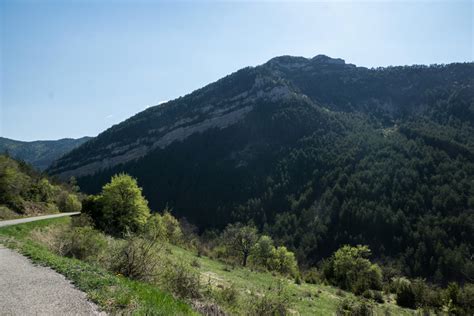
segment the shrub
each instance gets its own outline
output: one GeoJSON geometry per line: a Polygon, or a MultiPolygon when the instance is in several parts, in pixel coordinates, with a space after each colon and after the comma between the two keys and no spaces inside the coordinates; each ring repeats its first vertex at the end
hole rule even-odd
{"type": "Polygon", "coordinates": [[[148,218],[146,223],[144,226],[143,232],[144,238],[162,240],[167,240],[167,234],[165,225],[163,221],[163,217],[159,214],[158,213],[154,213],[148,218]]]}
{"type": "Polygon", "coordinates": [[[383,295],[381,291],[376,291],[372,290],[371,293],[372,294],[371,297],[375,302],[382,304],[384,303],[384,300],[383,295]]]}
{"type": "Polygon", "coordinates": [[[78,216],[72,216],[71,219],[71,227],[84,227],[88,226],[92,227],[93,223],[93,222],[90,216],[86,214],[83,213],[78,216]]]}
{"type": "Polygon", "coordinates": [[[112,269],[115,271],[133,279],[149,281],[153,280],[157,275],[157,268],[160,261],[159,258],[159,253],[163,246],[155,239],[147,239],[134,235],[128,235],[120,248],[116,251],[115,258],[112,264],[112,269]]]}
{"type": "Polygon", "coordinates": [[[224,287],[220,292],[220,297],[222,301],[229,305],[235,305],[238,299],[239,293],[236,288],[234,284],[230,285],[232,286],[224,287]]]}
{"type": "Polygon", "coordinates": [[[462,312],[466,315],[474,315],[474,284],[470,283],[472,284],[465,284],[459,293],[458,298],[458,304],[460,307],[462,312]]]}
{"type": "Polygon", "coordinates": [[[322,276],[320,271],[319,271],[315,268],[311,268],[311,269],[304,272],[303,275],[303,279],[306,283],[313,284],[318,284],[322,282],[322,280],[323,276],[322,276]]]}
{"type": "Polygon", "coordinates": [[[63,246],[63,255],[90,262],[96,262],[101,260],[104,258],[107,251],[108,243],[107,237],[105,235],[91,227],[77,227],[71,228],[71,230],[64,233],[61,237],[65,243],[63,246]]]}
{"type": "Polygon", "coordinates": [[[413,292],[415,296],[416,307],[431,307],[438,308],[442,306],[442,297],[440,292],[437,288],[433,286],[429,286],[423,279],[416,279],[411,282],[411,287],[413,292]]]}
{"type": "Polygon", "coordinates": [[[370,262],[367,258],[370,254],[370,249],[366,246],[357,245],[357,247],[353,247],[346,245],[335,252],[331,259],[323,264],[323,269],[326,278],[333,284],[339,286],[344,289],[349,290],[357,294],[361,294],[366,290],[372,289],[379,290],[382,288],[382,273],[379,266],[370,262]]]}
{"type": "Polygon", "coordinates": [[[5,220],[12,219],[18,217],[18,214],[15,212],[14,212],[7,207],[2,205],[0,205],[0,220],[5,220]]]}
{"type": "Polygon", "coordinates": [[[163,276],[164,282],[167,288],[175,295],[180,298],[187,299],[194,299],[202,297],[199,290],[200,284],[199,275],[191,270],[190,268],[182,264],[172,265],[170,263],[167,267],[163,276]]]}
{"type": "Polygon", "coordinates": [[[337,316],[370,316],[374,315],[373,308],[374,307],[367,302],[362,300],[355,299],[357,300],[345,298],[341,302],[338,307],[336,313],[337,316]]]}
{"type": "Polygon", "coordinates": [[[64,191],[57,195],[56,203],[58,207],[61,212],[80,212],[82,208],[82,204],[79,200],[77,196],[78,195],[72,194],[64,191]]]}
{"type": "Polygon", "coordinates": [[[171,214],[168,209],[166,209],[162,217],[164,226],[166,231],[166,236],[168,240],[172,243],[177,244],[181,242],[182,238],[182,234],[180,224],[178,220],[174,217],[171,214]]]}
{"type": "Polygon", "coordinates": [[[288,251],[285,246],[281,246],[272,250],[272,256],[270,260],[270,265],[271,269],[280,273],[295,276],[298,271],[297,263],[293,252],[288,251]]]}
{"type": "Polygon", "coordinates": [[[64,236],[70,229],[63,226],[53,226],[55,227],[36,228],[30,233],[30,237],[34,240],[45,246],[50,250],[59,255],[64,256],[65,249],[69,247],[70,240],[64,236]]]}
{"type": "Polygon", "coordinates": [[[302,284],[302,279],[300,274],[298,272],[295,277],[295,284],[300,285],[302,284]]]}
{"type": "Polygon", "coordinates": [[[275,287],[275,288],[270,287],[269,291],[264,295],[259,296],[256,298],[252,298],[252,302],[249,304],[253,307],[251,311],[251,315],[266,315],[270,316],[279,315],[287,315],[289,310],[291,307],[290,301],[290,297],[282,281],[279,281],[275,287]]]}
{"type": "Polygon", "coordinates": [[[399,278],[395,280],[396,286],[395,284],[396,292],[396,301],[398,305],[403,307],[412,308],[412,309],[416,307],[416,299],[415,294],[411,285],[411,283],[408,279],[404,278],[399,278]]]}

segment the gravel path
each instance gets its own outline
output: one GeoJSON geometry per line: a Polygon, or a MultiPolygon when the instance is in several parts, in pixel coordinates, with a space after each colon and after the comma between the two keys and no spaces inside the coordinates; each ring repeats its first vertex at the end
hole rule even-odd
{"type": "Polygon", "coordinates": [[[63,213],[48,215],[47,215],[25,218],[10,220],[6,220],[0,221],[0,227],[8,226],[13,225],[25,223],[33,221],[60,217],[80,214],[80,212],[71,212],[69,213],[63,213]]]}
{"type": "Polygon", "coordinates": [[[15,252],[0,245],[0,315],[69,315],[105,315],[105,313],[99,313],[98,307],[87,300],[86,294],[75,288],[65,277],[49,268],[35,265],[25,257],[15,252]]]}

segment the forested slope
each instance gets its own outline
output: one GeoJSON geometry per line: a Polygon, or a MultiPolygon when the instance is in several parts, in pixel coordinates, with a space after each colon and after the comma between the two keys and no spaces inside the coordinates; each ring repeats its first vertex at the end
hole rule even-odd
{"type": "Polygon", "coordinates": [[[474,266],[471,260],[474,248],[474,67],[473,63],[426,66],[394,67],[370,69],[347,64],[342,60],[319,55],[312,59],[285,56],[275,58],[260,66],[241,70],[193,93],[163,105],[151,108],[111,128],[58,161],[49,171],[62,177],[77,176],[81,189],[95,193],[113,174],[124,171],[136,177],[155,211],[170,205],[177,217],[185,217],[202,229],[221,228],[230,222],[251,220],[281,243],[296,251],[299,261],[311,265],[326,257],[343,244],[368,244],[379,259],[411,276],[421,276],[440,282],[455,280],[465,281],[474,279],[474,266]]]}

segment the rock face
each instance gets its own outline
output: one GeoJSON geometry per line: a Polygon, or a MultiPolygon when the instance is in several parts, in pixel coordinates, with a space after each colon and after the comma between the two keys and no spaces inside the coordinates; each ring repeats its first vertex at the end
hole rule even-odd
{"type": "Polygon", "coordinates": [[[26,161],[39,170],[44,170],[49,167],[51,163],[65,154],[89,140],[92,137],[85,137],[77,139],[64,139],[49,141],[36,141],[28,142],[18,141],[6,138],[0,137],[0,153],[8,152],[14,158],[26,161]]]}
{"type": "Polygon", "coordinates": [[[437,69],[425,67],[406,67],[398,77],[385,78],[390,69],[383,71],[358,67],[347,63],[342,59],[334,59],[324,55],[318,55],[311,59],[300,57],[283,56],[274,58],[265,64],[254,68],[245,68],[218,81],[181,98],[148,109],[109,129],[80,148],[61,158],[50,167],[49,172],[63,178],[84,176],[137,159],[158,148],[163,149],[175,142],[180,142],[194,135],[213,129],[224,129],[239,122],[263,103],[272,103],[279,104],[293,100],[333,111],[359,111],[367,113],[375,113],[389,121],[417,112],[421,113],[426,111],[421,100],[423,96],[417,95],[419,89],[426,90],[429,85],[422,80],[423,75],[427,77],[436,72],[451,73],[445,78],[438,77],[433,86],[441,84],[453,84],[453,79],[467,71],[472,71],[472,64],[466,65],[462,71],[450,71],[462,67],[458,65],[437,69]],[[406,96],[414,97],[409,100],[406,96]]]}
{"type": "Polygon", "coordinates": [[[74,176],[78,177],[92,174],[102,169],[106,169],[144,156],[148,153],[158,148],[162,149],[173,143],[182,141],[195,134],[199,134],[211,129],[224,129],[239,122],[260,103],[269,102],[277,103],[294,98],[304,100],[305,96],[292,89],[286,82],[269,71],[262,72],[260,68],[248,68],[240,71],[204,88],[184,97],[150,108],[118,125],[114,126],[100,135],[86,146],[60,159],[51,166],[49,172],[63,178],[74,176]],[[81,151],[87,151],[88,155],[81,155],[81,151]]]}

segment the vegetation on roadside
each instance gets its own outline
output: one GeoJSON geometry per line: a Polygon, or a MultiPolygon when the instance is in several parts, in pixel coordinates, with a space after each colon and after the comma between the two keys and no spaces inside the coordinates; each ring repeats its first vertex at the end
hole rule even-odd
{"type": "Polygon", "coordinates": [[[199,236],[196,229],[186,221],[178,221],[168,209],[160,213],[150,211],[135,179],[123,173],[112,178],[99,195],[85,198],[83,214],[70,220],[62,219],[10,227],[0,230],[0,234],[13,237],[19,242],[13,243],[24,253],[38,261],[51,266],[71,279],[105,310],[116,312],[153,314],[162,312],[147,295],[151,293],[163,298],[167,312],[192,313],[192,309],[203,314],[222,315],[226,313],[238,315],[285,315],[298,312],[302,315],[318,313],[343,315],[410,314],[416,309],[428,313],[448,312],[452,314],[461,315],[472,313],[474,288],[470,283],[460,287],[453,283],[443,290],[420,279],[410,280],[399,275],[398,270],[370,262],[370,249],[366,246],[343,246],[331,256],[309,270],[300,269],[294,254],[283,245],[275,243],[268,235],[262,234],[251,222],[230,224],[220,233],[211,231],[199,236]],[[77,269],[76,263],[80,265],[80,273],[77,269]]]}
{"type": "Polygon", "coordinates": [[[68,231],[71,226],[71,218],[57,218],[0,228],[0,242],[17,249],[36,263],[50,267],[64,275],[75,284],[78,288],[87,293],[89,298],[98,304],[100,308],[113,314],[160,315],[197,315],[188,305],[157,287],[150,284],[136,281],[103,268],[99,263],[107,261],[108,254],[104,250],[105,244],[102,238],[108,239],[96,231],[75,227],[76,231],[70,234],[68,240],[60,241],[56,237],[68,235],[68,231]],[[73,239],[80,236],[80,241],[73,239]],[[97,246],[94,241],[100,241],[97,246]],[[91,250],[88,246],[94,246],[91,250]],[[97,255],[96,250],[100,250],[97,255]]]}
{"type": "Polygon", "coordinates": [[[0,155],[0,220],[5,219],[10,219],[19,217],[61,212],[75,212],[81,210],[80,195],[74,179],[67,184],[53,183],[49,178],[33,169],[31,166],[21,161],[17,161],[6,155],[0,155]]]}

